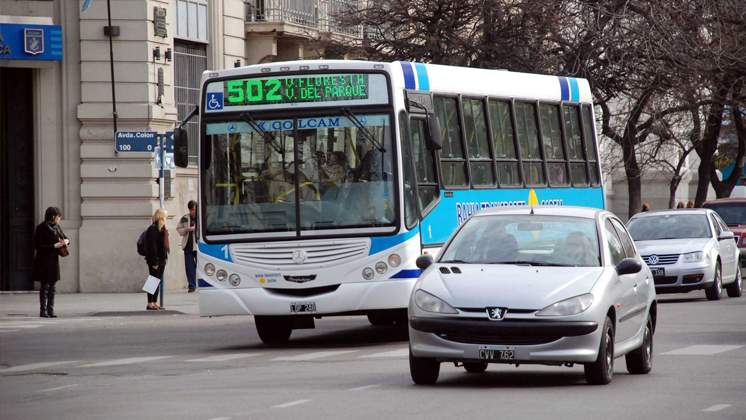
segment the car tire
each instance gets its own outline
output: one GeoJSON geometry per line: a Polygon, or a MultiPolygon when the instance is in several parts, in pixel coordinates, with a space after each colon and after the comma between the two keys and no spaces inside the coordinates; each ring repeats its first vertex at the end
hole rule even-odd
{"type": "Polygon", "coordinates": [[[648,374],[652,369],[653,347],[653,329],[651,317],[649,315],[645,327],[642,345],[625,356],[627,369],[630,374],[648,374]]]}
{"type": "Polygon", "coordinates": [[[270,345],[277,345],[286,344],[289,340],[292,330],[292,320],[288,317],[255,316],[255,325],[258,334],[263,343],[270,345]]]}
{"type": "Polygon", "coordinates": [[[418,385],[430,385],[435,384],[439,376],[440,364],[436,359],[417,357],[413,356],[412,352],[410,347],[409,354],[410,375],[414,383],[418,385]]]}
{"type": "Polygon", "coordinates": [[[488,366],[489,365],[485,362],[464,362],[463,366],[465,370],[469,373],[481,373],[485,372],[488,366]]]}
{"type": "Polygon", "coordinates": [[[742,281],[740,263],[737,267],[736,276],[735,281],[726,287],[726,290],[729,297],[736,298],[742,296],[742,281]]]}
{"type": "Polygon", "coordinates": [[[711,301],[719,300],[721,296],[722,286],[722,274],[720,262],[718,262],[715,268],[715,272],[713,282],[711,286],[705,289],[707,299],[711,301]]]}
{"type": "Polygon", "coordinates": [[[595,362],[585,364],[584,369],[586,381],[590,384],[595,385],[605,385],[611,382],[613,377],[614,363],[614,330],[613,321],[607,316],[605,321],[599,346],[598,356],[595,362]]]}

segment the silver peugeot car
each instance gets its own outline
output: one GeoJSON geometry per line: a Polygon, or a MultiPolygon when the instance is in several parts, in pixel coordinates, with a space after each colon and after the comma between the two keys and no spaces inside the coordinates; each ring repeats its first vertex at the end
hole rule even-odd
{"type": "Polygon", "coordinates": [[[471,218],[458,229],[444,246],[437,260],[427,255],[419,257],[417,264],[423,271],[413,290],[409,305],[410,373],[415,384],[431,384],[437,381],[441,362],[452,362],[471,373],[484,372],[489,363],[565,365],[584,364],[586,381],[592,384],[607,384],[612,380],[615,358],[625,356],[628,372],[638,374],[648,373],[652,367],[653,336],[656,320],[656,296],[651,272],[641,259],[623,223],[611,213],[603,210],[575,207],[551,207],[532,210],[525,208],[484,210],[471,218]]]}
{"type": "Polygon", "coordinates": [[[742,292],[742,281],[739,262],[740,252],[737,246],[737,239],[715,211],[708,209],[678,209],[639,213],[629,220],[628,227],[642,257],[653,273],[657,293],[687,292],[703,288],[709,301],[720,299],[722,288],[725,287],[729,296],[738,298],[742,292]]]}

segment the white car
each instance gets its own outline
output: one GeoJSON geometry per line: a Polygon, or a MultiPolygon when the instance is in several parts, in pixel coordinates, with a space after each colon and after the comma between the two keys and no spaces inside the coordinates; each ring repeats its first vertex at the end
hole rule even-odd
{"type": "Polygon", "coordinates": [[[437,261],[426,255],[418,258],[418,265],[423,271],[414,288],[409,307],[410,373],[415,384],[431,384],[437,381],[441,362],[453,362],[471,372],[483,372],[489,363],[567,365],[584,364],[587,382],[594,384],[609,384],[614,372],[614,359],[626,355],[628,372],[638,374],[648,373],[652,367],[653,336],[656,320],[656,298],[652,274],[640,257],[623,223],[611,213],[603,210],[575,207],[551,207],[532,210],[525,208],[485,210],[472,217],[459,228],[445,245],[437,261]]]}
{"type": "Polygon", "coordinates": [[[742,282],[739,263],[740,253],[734,235],[715,211],[708,209],[677,209],[673,210],[638,213],[629,220],[628,227],[642,257],[653,272],[656,289],[659,293],[688,292],[693,290],[704,289],[709,300],[719,300],[723,286],[730,297],[741,297],[742,282]]]}

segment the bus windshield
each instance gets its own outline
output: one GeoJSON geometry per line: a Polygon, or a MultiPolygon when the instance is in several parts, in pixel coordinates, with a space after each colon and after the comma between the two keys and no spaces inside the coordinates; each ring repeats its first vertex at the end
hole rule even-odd
{"type": "Polygon", "coordinates": [[[379,113],[354,115],[367,132],[361,131],[348,114],[341,113],[336,115],[312,116],[277,120],[256,119],[254,126],[241,118],[206,123],[206,147],[210,148],[210,160],[203,170],[203,196],[206,235],[264,234],[269,233],[282,237],[300,235],[310,231],[320,234],[328,230],[393,227],[395,223],[393,152],[389,115],[379,113]]]}

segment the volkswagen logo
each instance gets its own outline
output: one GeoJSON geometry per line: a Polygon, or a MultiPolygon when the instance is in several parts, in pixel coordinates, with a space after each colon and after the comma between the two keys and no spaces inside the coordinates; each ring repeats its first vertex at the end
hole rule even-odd
{"type": "Polygon", "coordinates": [[[489,319],[492,320],[498,321],[503,319],[507,311],[507,308],[491,307],[487,307],[486,310],[489,319]]]}
{"type": "Polygon", "coordinates": [[[301,249],[302,250],[294,250],[292,253],[292,261],[296,264],[302,264],[306,261],[307,257],[307,253],[306,251],[301,249]]]}
{"type": "Polygon", "coordinates": [[[649,258],[649,262],[651,265],[655,265],[658,264],[659,260],[659,257],[656,255],[651,255],[649,258]]]}

